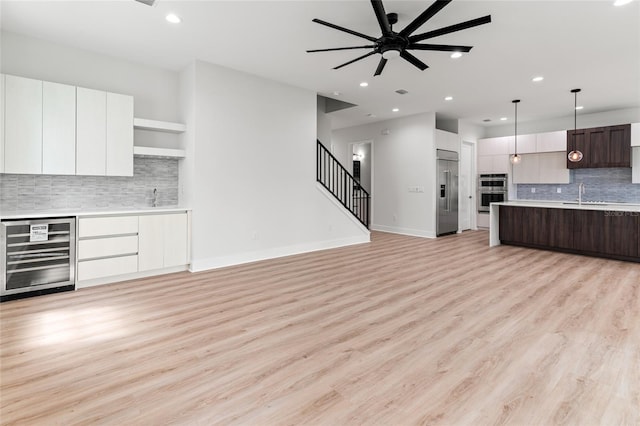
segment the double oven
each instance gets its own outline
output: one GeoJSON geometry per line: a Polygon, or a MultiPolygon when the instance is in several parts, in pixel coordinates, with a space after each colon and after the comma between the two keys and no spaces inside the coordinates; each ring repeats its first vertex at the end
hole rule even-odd
{"type": "Polygon", "coordinates": [[[508,178],[507,174],[480,174],[478,178],[478,194],[477,198],[478,202],[478,212],[483,213],[489,213],[490,203],[508,201],[508,178]]]}

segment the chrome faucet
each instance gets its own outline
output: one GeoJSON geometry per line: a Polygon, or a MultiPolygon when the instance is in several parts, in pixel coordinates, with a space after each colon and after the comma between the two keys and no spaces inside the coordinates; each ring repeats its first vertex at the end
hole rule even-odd
{"type": "Polygon", "coordinates": [[[157,207],[158,197],[158,193],[157,188],[154,188],[153,190],[152,207],[157,207]]]}
{"type": "Polygon", "coordinates": [[[583,182],[581,182],[579,183],[578,192],[578,204],[581,205],[582,203],[582,196],[585,192],[585,186],[583,182]]]}

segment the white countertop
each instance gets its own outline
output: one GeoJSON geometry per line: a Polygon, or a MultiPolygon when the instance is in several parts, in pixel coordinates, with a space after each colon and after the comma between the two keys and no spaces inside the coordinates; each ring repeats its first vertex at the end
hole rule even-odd
{"type": "Polygon", "coordinates": [[[640,212],[640,204],[624,203],[604,203],[606,204],[583,202],[581,206],[574,202],[547,201],[527,200],[515,200],[506,202],[493,203],[490,205],[502,206],[500,205],[509,206],[531,207],[548,208],[574,209],[587,210],[618,211],[640,212]]]}
{"type": "Polygon", "coordinates": [[[1,212],[0,219],[4,220],[48,218],[59,217],[68,217],[73,216],[77,217],[96,216],[123,215],[148,214],[151,213],[167,213],[185,211],[190,211],[190,208],[177,206],[162,206],[158,207],[121,208],[80,210],[76,209],[48,211],[25,211],[1,212]]]}

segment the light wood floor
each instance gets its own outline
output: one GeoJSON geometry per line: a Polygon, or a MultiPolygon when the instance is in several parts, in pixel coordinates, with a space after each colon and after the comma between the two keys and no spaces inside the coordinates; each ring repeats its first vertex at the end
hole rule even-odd
{"type": "Polygon", "coordinates": [[[240,424],[261,425],[426,424],[465,425],[640,424],[640,265],[572,255],[505,246],[489,249],[487,232],[477,231],[431,240],[375,232],[371,244],[319,252],[197,274],[183,273],[10,302],[1,304],[1,424],[68,424],[240,424]]]}

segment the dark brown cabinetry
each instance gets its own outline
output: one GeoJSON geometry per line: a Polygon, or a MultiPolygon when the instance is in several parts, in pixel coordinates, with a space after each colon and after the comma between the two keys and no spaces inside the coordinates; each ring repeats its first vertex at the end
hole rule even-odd
{"type": "Polygon", "coordinates": [[[585,129],[573,130],[567,131],[567,153],[577,149],[583,153],[583,159],[579,162],[571,162],[567,159],[567,168],[596,168],[619,167],[631,167],[631,124],[585,129]]]}
{"type": "Polygon", "coordinates": [[[640,215],[636,212],[628,212],[597,210],[568,209],[506,206],[499,206],[499,236],[501,243],[556,250],[640,262],[640,215]]]}

